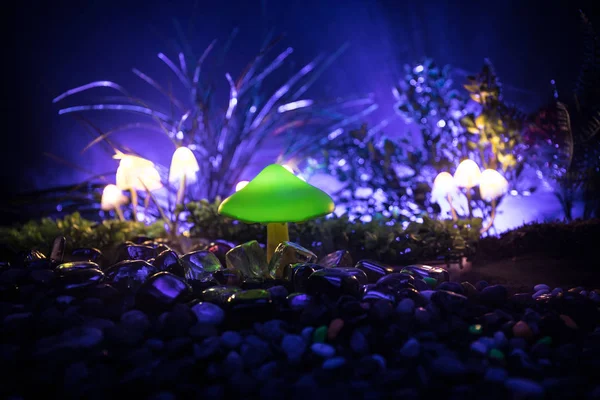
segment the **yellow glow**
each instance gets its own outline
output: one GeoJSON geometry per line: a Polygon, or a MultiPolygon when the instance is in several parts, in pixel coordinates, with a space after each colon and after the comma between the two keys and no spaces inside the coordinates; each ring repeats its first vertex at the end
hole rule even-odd
{"type": "Polygon", "coordinates": [[[249,181],[245,180],[241,180],[243,181],[238,182],[235,187],[235,191],[237,192],[244,188],[247,184],[248,186],[249,181]]]}
{"type": "Polygon", "coordinates": [[[101,209],[107,211],[115,208],[127,203],[128,199],[116,185],[110,184],[104,188],[101,200],[101,209]]]}
{"type": "Polygon", "coordinates": [[[131,155],[126,155],[121,153],[119,157],[121,161],[117,170],[116,179],[116,186],[122,190],[147,190],[156,190],[162,187],[160,176],[153,163],[146,159],[131,155]]]}
{"type": "Polygon", "coordinates": [[[192,151],[187,147],[179,147],[174,151],[172,158],[169,175],[169,181],[172,183],[177,182],[185,176],[187,184],[196,182],[196,174],[199,170],[199,165],[192,151]]]}
{"type": "Polygon", "coordinates": [[[480,194],[483,199],[489,201],[496,199],[508,191],[508,182],[497,170],[487,169],[482,172],[480,182],[479,184],[480,194]]]}
{"type": "Polygon", "coordinates": [[[469,189],[478,185],[481,175],[481,171],[478,165],[473,161],[468,159],[461,162],[458,167],[454,174],[454,180],[457,186],[460,187],[469,189]]]}

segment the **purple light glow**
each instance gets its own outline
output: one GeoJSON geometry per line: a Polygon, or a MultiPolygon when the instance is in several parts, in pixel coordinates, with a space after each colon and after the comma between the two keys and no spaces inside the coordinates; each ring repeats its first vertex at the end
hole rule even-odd
{"type": "Polygon", "coordinates": [[[114,89],[129,97],[129,95],[124,88],[117,84],[113,82],[109,81],[95,81],[69,90],[65,92],[53,99],[53,103],[56,103],[71,95],[85,91],[93,88],[106,87],[114,89]]]}
{"type": "Polygon", "coordinates": [[[152,110],[148,108],[139,106],[131,105],[107,104],[98,104],[96,105],[87,105],[75,106],[62,109],[59,110],[59,115],[71,113],[75,112],[95,110],[121,110],[144,114],[150,116],[155,117],[164,121],[165,122],[170,122],[170,117],[165,114],[152,110]]]}
{"type": "Polygon", "coordinates": [[[278,113],[281,113],[311,106],[314,103],[313,100],[308,99],[306,100],[300,100],[282,105],[278,107],[278,113]]]}
{"type": "Polygon", "coordinates": [[[172,70],[182,83],[182,84],[188,88],[192,87],[191,86],[189,81],[187,78],[171,60],[165,55],[163,53],[159,53],[158,58],[160,59],[172,70]]]}

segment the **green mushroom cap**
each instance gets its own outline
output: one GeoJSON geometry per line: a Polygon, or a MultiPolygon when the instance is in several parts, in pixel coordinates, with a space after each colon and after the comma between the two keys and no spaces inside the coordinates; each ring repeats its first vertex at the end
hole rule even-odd
{"type": "Polygon", "coordinates": [[[250,182],[246,186],[223,201],[217,210],[221,214],[248,223],[276,223],[301,222],[316,218],[333,212],[335,206],[331,197],[321,190],[305,182],[279,164],[271,164],[265,168],[250,182]]]}

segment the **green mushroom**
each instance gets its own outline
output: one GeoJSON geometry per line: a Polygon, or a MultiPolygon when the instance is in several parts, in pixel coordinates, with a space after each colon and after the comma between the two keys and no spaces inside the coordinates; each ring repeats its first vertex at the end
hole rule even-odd
{"type": "Polygon", "coordinates": [[[250,182],[246,186],[223,201],[218,208],[218,213],[247,223],[258,223],[267,224],[267,262],[270,260],[277,246],[284,241],[289,241],[287,222],[304,222],[333,212],[335,206],[331,197],[326,193],[300,179],[281,165],[277,164],[271,164],[265,168],[250,182]]]}

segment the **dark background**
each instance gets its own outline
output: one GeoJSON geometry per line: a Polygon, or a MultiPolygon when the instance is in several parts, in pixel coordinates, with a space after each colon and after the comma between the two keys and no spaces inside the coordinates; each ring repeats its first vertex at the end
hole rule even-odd
{"type": "MultiPolygon", "coordinates": [[[[113,80],[142,96],[157,96],[130,72],[134,66],[158,79],[172,76],[155,55],[161,51],[175,57],[170,43],[176,37],[173,22],[176,18],[189,34],[188,41],[197,54],[216,38],[222,44],[235,26],[240,30],[222,73],[229,72],[236,76],[259,49],[262,39],[269,29],[286,35],[281,45],[294,47],[293,60],[300,66],[322,51],[331,52],[348,40],[350,48],[321,78],[316,96],[375,94],[381,108],[371,119],[385,118],[393,113],[392,87],[401,75],[403,64],[414,62],[427,55],[441,64],[450,64],[458,69],[459,77],[478,70],[486,57],[491,58],[505,87],[507,99],[532,112],[550,98],[550,80],[555,78],[562,95],[568,93],[576,79],[581,57],[578,8],[583,8],[594,21],[598,21],[589,0],[507,1],[478,1],[306,0],[134,1],[61,1],[19,2],[13,12],[4,13],[3,36],[13,43],[3,55],[3,63],[10,71],[4,75],[4,100],[0,163],[5,181],[3,186],[13,193],[77,182],[90,176],[85,172],[61,164],[43,155],[48,151],[92,173],[104,173],[116,167],[108,154],[96,149],[82,155],[80,151],[93,137],[69,116],[57,116],[59,106],[51,103],[54,97],[70,88],[96,80],[113,80]],[[190,20],[194,26],[188,30],[190,20]]],[[[154,136],[134,135],[127,139],[146,156],[160,162],[168,160],[171,151],[163,151],[162,141],[154,136]]],[[[108,129],[122,118],[112,113],[87,114],[104,129],[108,129]]],[[[397,124],[388,128],[390,134],[400,134],[404,127],[397,124]]],[[[92,95],[78,96],[76,103],[89,103],[92,95]]],[[[223,90],[228,87],[223,78],[223,90]]]]}

